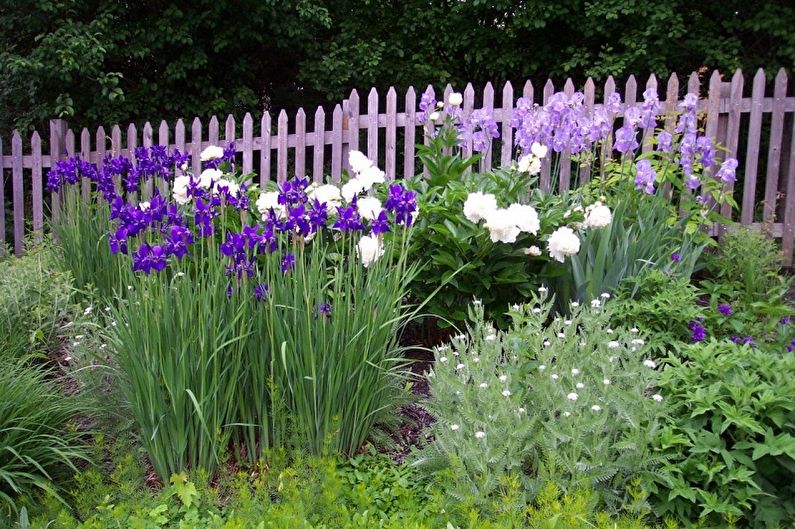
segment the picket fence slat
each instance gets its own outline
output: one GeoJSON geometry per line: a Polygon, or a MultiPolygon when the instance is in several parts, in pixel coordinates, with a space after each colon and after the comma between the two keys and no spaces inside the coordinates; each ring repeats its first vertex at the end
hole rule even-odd
{"type": "Polygon", "coordinates": [[[754,219],[756,182],[757,178],[762,120],[762,102],[765,92],[765,72],[760,68],[754,77],[753,81],[748,142],[745,159],[744,190],[742,208],[741,223],[750,224],[754,219]]]}
{"type": "Polygon", "coordinates": [[[23,241],[24,235],[24,189],[22,157],[22,140],[19,132],[15,130],[12,137],[12,181],[13,215],[14,251],[16,256],[21,256],[24,249],[23,241]]]}
{"type": "Polygon", "coordinates": [[[314,129],[315,141],[313,147],[312,181],[318,183],[323,183],[324,156],[325,146],[323,139],[325,132],[325,113],[322,107],[318,107],[315,113],[314,120],[314,129]]]}
{"type": "Polygon", "coordinates": [[[271,147],[271,136],[272,120],[269,112],[264,112],[261,121],[261,150],[260,173],[260,185],[264,187],[266,183],[271,179],[271,160],[272,156],[271,147]]]}
{"type": "MultiPolygon", "coordinates": [[[[22,142],[29,151],[0,154],[0,171],[11,177],[11,185],[0,193],[12,192],[13,245],[15,253],[22,242],[16,232],[31,227],[35,238],[42,237],[44,226],[45,172],[62,158],[77,155],[101,167],[106,154],[133,157],[139,143],[147,148],[155,143],[189,153],[194,173],[201,174],[200,152],[208,145],[228,146],[233,143],[242,155],[243,172],[250,175],[254,168],[254,151],[259,151],[260,184],[273,177],[282,182],[290,175],[309,176],[320,184],[328,171],[332,181],[339,181],[343,170],[348,168],[348,153],[353,149],[365,151],[390,179],[413,177],[416,171],[416,142],[426,142],[439,124],[428,120],[418,124],[418,92],[410,86],[402,96],[391,86],[385,94],[383,107],[376,88],[369,89],[364,115],[358,91],[352,89],[350,96],[332,109],[317,107],[309,123],[304,109],[297,109],[293,118],[278,110],[276,128],[272,131],[271,112],[262,113],[259,136],[255,137],[252,114],[246,114],[239,134],[234,115],[226,114],[222,130],[219,116],[209,116],[205,138],[201,118],[191,119],[190,141],[186,142],[185,122],[177,120],[172,134],[166,121],[158,121],[157,132],[149,122],[141,124],[140,139],[135,124],[111,127],[109,136],[101,126],[91,133],[86,129],[71,131],[64,120],[51,120],[48,155],[41,151],[42,138],[34,135],[22,142]],[[20,189],[25,203],[18,206],[20,189]]],[[[739,69],[725,82],[717,70],[703,75],[695,71],[688,76],[685,90],[699,95],[698,110],[705,119],[705,133],[726,148],[715,152],[716,167],[707,172],[709,177],[726,157],[741,154],[737,183],[723,185],[727,195],[741,188],[739,222],[759,227],[759,221],[773,221],[772,232],[782,240],[782,262],[792,264],[795,212],[793,141],[789,126],[795,119],[795,96],[787,96],[787,72],[779,70],[767,96],[764,70],[755,71],[749,96],[742,95],[746,80],[739,69]],[[759,185],[764,188],[762,204],[756,198],[759,185]],[[708,76],[708,85],[702,95],[701,84],[708,76]],[[763,218],[754,218],[758,204],[763,218]],[[765,160],[760,160],[762,144],[765,148],[765,160]]],[[[477,109],[490,110],[501,135],[481,157],[479,167],[483,172],[494,166],[511,166],[516,155],[511,118],[520,89],[507,82],[501,87],[500,102],[495,101],[494,86],[488,82],[479,94],[470,82],[463,88],[462,116],[466,119],[477,109]]],[[[659,79],[652,73],[641,87],[635,76],[629,76],[624,83],[622,109],[612,119],[621,118],[617,127],[628,119],[624,110],[642,105],[639,91],[654,91],[663,103],[666,116],[660,126],[672,132],[679,103],[680,83],[678,75],[670,74],[664,90],[659,79]]],[[[538,182],[542,189],[568,189],[594,178],[588,163],[563,162],[553,175],[550,157],[544,160],[538,182]]],[[[586,111],[593,112],[617,90],[614,78],[608,77],[598,103],[595,83],[589,77],[581,88],[586,111]]],[[[550,78],[536,96],[534,84],[528,80],[521,84],[521,97],[546,103],[556,89],[550,78]]],[[[456,88],[449,84],[442,87],[425,89],[430,96],[447,103],[456,88]]],[[[654,149],[651,130],[643,131],[641,152],[647,153],[654,149]]],[[[611,134],[598,154],[603,160],[614,156],[611,134]]],[[[59,198],[55,193],[48,213],[55,223],[59,217],[59,198]]],[[[570,96],[578,87],[568,78],[559,86],[570,96]]],[[[142,188],[141,199],[151,196],[152,180],[142,188]]],[[[169,183],[157,178],[159,192],[167,193],[169,183]]],[[[719,209],[724,216],[732,216],[733,210],[724,203],[719,209]]],[[[473,153],[469,137],[462,147],[465,155],[473,153]]],[[[3,225],[0,242],[12,244],[3,225]]],[[[88,186],[81,181],[80,194],[88,200],[88,186]]],[[[711,231],[722,237],[725,226],[715,226],[711,231]]],[[[662,190],[669,198],[673,192],[667,184],[662,190]]],[[[0,215],[0,222],[7,223],[8,216],[0,215]]]]}
{"type": "Polygon", "coordinates": [[[415,155],[416,131],[416,94],[413,87],[409,87],[406,94],[405,101],[404,144],[404,178],[408,179],[415,176],[415,164],[414,159],[415,155]]]}
{"type": "Polygon", "coordinates": [[[31,182],[32,202],[32,227],[34,231],[34,239],[36,243],[40,243],[43,239],[43,229],[44,225],[43,208],[42,167],[42,149],[40,135],[35,130],[31,137],[31,148],[33,160],[31,172],[32,184],[31,182]]]}
{"type": "Polygon", "coordinates": [[[511,121],[513,106],[513,88],[509,80],[504,86],[502,93],[501,109],[503,114],[501,132],[501,154],[500,163],[502,167],[509,167],[513,158],[513,131],[511,125],[511,121]]]}
{"type": "Polygon", "coordinates": [[[765,181],[765,191],[763,209],[763,221],[775,221],[776,205],[778,190],[778,184],[781,156],[781,149],[784,121],[783,99],[786,95],[787,87],[787,77],[786,73],[782,67],[775,77],[774,90],[774,102],[771,120],[770,139],[767,161],[767,169],[765,181]]]}

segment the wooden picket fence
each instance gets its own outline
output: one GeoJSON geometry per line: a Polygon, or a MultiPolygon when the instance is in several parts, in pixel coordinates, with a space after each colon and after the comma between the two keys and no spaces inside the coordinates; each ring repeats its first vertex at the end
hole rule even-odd
{"type": "MultiPolygon", "coordinates": [[[[47,153],[42,151],[42,136],[35,131],[25,146],[19,133],[12,134],[10,149],[0,141],[0,253],[6,246],[6,191],[10,188],[13,249],[18,256],[23,252],[23,239],[30,230],[38,240],[44,237],[46,208],[54,222],[58,219],[58,200],[46,194],[46,172],[56,161],[76,154],[99,165],[107,153],[129,155],[136,146],[164,145],[191,153],[194,172],[200,172],[199,152],[209,145],[225,145],[235,141],[244,174],[257,170],[261,182],[286,180],[290,175],[311,176],[314,181],[338,181],[347,165],[348,151],[361,150],[378,163],[390,179],[416,176],[415,147],[432,129],[432,124],[419,125],[417,105],[421,93],[410,87],[400,101],[394,88],[390,88],[383,102],[375,88],[369,91],[364,110],[356,89],[327,116],[325,108],[319,106],[309,124],[305,110],[299,109],[291,123],[286,112],[261,114],[257,131],[252,114],[246,113],[240,127],[233,115],[228,116],[223,125],[213,116],[205,128],[198,116],[188,125],[180,118],[173,126],[162,120],[156,130],[148,121],[140,131],[134,124],[111,127],[109,135],[102,125],[95,132],[70,130],[65,120],[51,120],[47,153]]],[[[760,227],[764,224],[782,244],[782,265],[792,266],[795,227],[795,97],[788,95],[787,73],[782,69],[775,77],[771,94],[763,69],[759,69],[748,87],[740,70],[727,81],[715,70],[705,86],[696,71],[682,84],[676,74],[671,75],[662,93],[653,74],[642,87],[632,75],[620,92],[626,108],[642,103],[642,92],[647,88],[657,89],[666,113],[665,128],[674,127],[673,111],[686,92],[700,94],[699,109],[704,112],[706,133],[727,149],[717,155],[720,161],[728,152],[740,160],[737,176],[739,212],[724,206],[722,213],[745,225],[760,227]]],[[[510,81],[503,86],[499,107],[495,105],[495,89],[489,82],[478,94],[470,83],[463,89],[465,116],[477,108],[491,109],[502,134],[480,161],[481,170],[510,164],[516,153],[510,119],[516,98],[523,96],[544,104],[557,89],[573,94],[576,87],[570,78],[558,89],[549,79],[539,91],[529,80],[516,92],[510,81]]],[[[591,78],[582,87],[586,105],[598,107],[596,86],[591,78]]],[[[604,102],[618,87],[611,76],[597,96],[604,102]]],[[[561,190],[572,184],[568,166],[564,163],[558,181],[561,190]]],[[[549,164],[543,165],[540,186],[548,191],[551,183],[549,164]]],[[[89,198],[89,182],[82,182],[83,197],[89,198]]],[[[454,88],[448,85],[440,95],[446,100],[454,88]]]]}

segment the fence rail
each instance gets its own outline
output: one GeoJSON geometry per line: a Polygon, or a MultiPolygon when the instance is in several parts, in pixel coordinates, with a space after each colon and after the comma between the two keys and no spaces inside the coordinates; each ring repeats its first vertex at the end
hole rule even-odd
{"type": "MultiPolygon", "coordinates": [[[[356,89],[327,115],[327,109],[319,106],[308,121],[306,112],[300,108],[291,120],[285,111],[254,116],[247,112],[240,125],[232,114],[222,123],[213,115],[206,127],[198,117],[187,123],[180,118],[172,125],[162,120],[156,129],[147,121],[140,130],[132,123],[123,129],[118,125],[105,129],[73,131],[63,119],[50,121],[48,152],[43,152],[41,134],[34,132],[24,146],[20,133],[13,133],[9,146],[0,141],[0,252],[6,246],[6,195],[10,191],[11,215],[9,219],[15,254],[21,254],[27,229],[41,240],[45,227],[45,207],[49,203],[52,220],[58,220],[58,202],[43,189],[44,176],[55,161],[74,155],[101,165],[106,153],[129,154],[138,146],[165,145],[191,153],[194,172],[201,170],[200,151],[209,145],[226,145],[234,141],[245,173],[257,171],[262,183],[272,179],[283,182],[289,175],[308,176],[320,182],[328,175],[337,182],[347,167],[347,152],[357,148],[378,162],[390,179],[415,176],[415,146],[434,125],[420,125],[416,108],[420,93],[411,86],[401,98],[392,87],[382,99],[374,87],[363,102],[356,89]]],[[[706,82],[695,72],[682,81],[673,73],[663,87],[652,74],[643,86],[631,75],[620,92],[626,108],[642,104],[640,95],[647,87],[657,90],[665,112],[672,112],[686,92],[700,94],[699,110],[704,112],[706,133],[740,160],[737,180],[739,212],[723,205],[722,213],[747,226],[768,225],[782,246],[782,265],[792,266],[795,233],[795,101],[785,70],[778,71],[770,89],[764,71],[758,70],[749,84],[739,69],[727,81],[715,70],[706,82]]],[[[515,156],[510,118],[516,97],[527,97],[542,105],[558,89],[572,94],[576,87],[570,78],[556,88],[550,79],[539,89],[528,80],[516,91],[510,81],[503,86],[497,107],[495,89],[490,82],[478,93],[470,83],[463,90],[463,109],[465,116],[477,108],[490,108],[502,134],[480,161],[481,170],[508,165],[515,156]]],[[[619,88],[610,76],[600,91],[591,78],[582,87],[586,105],[597,107],[619,88]]],[[[564,163],[558,183],[562,190],[572,184],[569,168],[564,163]]],[[[551,183],[549,164],[543,166],[539,184],[548,191],[551,183]]],[[[442,92],[445,101],[453,89],[449,84],[442,92]]],[[[82,182],[82,193],[88,197],[88,181],[82,182]]],[[[608,157],[612,151],[608,145],[601,154],[608,157]]],[[[673,128],[673,119],[668,118],[664,127],[673,128]]]]}

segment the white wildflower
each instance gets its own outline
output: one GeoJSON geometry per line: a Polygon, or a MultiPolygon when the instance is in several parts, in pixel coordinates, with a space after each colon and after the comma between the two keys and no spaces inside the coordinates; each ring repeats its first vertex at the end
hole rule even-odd
{"type": "Polygon", "coordinates": [[[565,333],[561,332],[559,332],[558,334],[557,332],[557,337],[560,338],[566,338],[566,337],[565,333]]]}
{"type": "Polygon", "coordinates": [[[439,362],[442,363],[446,363],[448,360],[448,358],[444,356],[443,356],[439,358],[439,362]]]}
{"type": "Polygon", "coordinates": [[[598,405],[594,405],[590,408],[595,412],[597,412],[601,411],[601,407],[598,405]]]}
{"type": "Polygon", "coordinates": [[[572,401],[576,401],[578,398],[578,394],[573,392],[572,392],[567,395],[567,399],[572,401]]]}
{"type": "Polygon", "coordinates": [[[612,382],[608,379],[606,378],[603,380],[603,384],[606,385],[610,385],[611,383],[612,382]]]}
{"type": "Polygon", "coordinates": [[[559,376],[556,374],[552,374],[551,377],[554,380],[558,380],[559,376]]]}
{"type": "Polygon", "coordinates": [[[542,286],[540,288],[539,286],[538,292],[542,294],[544,294],[549,290],[546,287],[542,286]]]}
{"type": "Polygon", "coordinates": [[[476,433],[475,431],[475,437],[479,439],[481,439],[485,438],[486,435],[485,432],[481,431],[477,431],[476,433]]]}
{"type": "Polygon", "coordinates": [[[644,340],[640,339],[635,339],[631,340],[631,343],[635,345],[643,345],[645,344],[644,340]]]}
{"type": "Polygon", "coordinates": [[[537,307],[536,307],[532,309],[532,312],[535,314],[540,314],[542,312],[541,308],[537,307]]]}
{"type": "Polygon", "coordinates": [[[507,380],[507,376],[503,374],[504,375],[500,375],[499,378],[500,382],[506,382],[507,380]]]}
{"type": "Polygon", "coordinates": [[[617,341],[609,341],[607,345],[608,348],[612,349],[620,347],[620,343],[617,341]]]}
{"type": "Polygon", "coordinates": [[[93,308],[92,306],[88,306],[83,312],[84,316],[85,314],[86,316],[91,314],[93,310],[93,308]]]}
{"type": "Polygon", "coordinates": [[[464,364],[460,363],[456,365],[456,370],[460,370],[464,368],[465,366],[464,364]]]}
{"type": "Polygon", "coordinates": [[[573,368],[571,371],[572,376],[578,376],[576,375],[580,374],[580,370],[576,368],[573,368]]]}
{"type": "Polygon", "coordinates": [[[663,398],[662,396],[658,394],[654,394],[652,397],[652,399],[656,402],[660,402],[664,399],[663,398]]]}
{"type": "Polygon", "coordinates": [[[502,393],[503,396],[507,397],[511,396],[511,392],[510,391],[506,389],[502,393]]]}
{"type": "Polygon", "coordinates": [[[485,383],[482,383],[478,386],[482,389],[484,389],[488,388],[488,384],[484,382],[485,383]]]}
{"type": "Polygon", "coordinates": [[[607,330],[606,328],[606,333],[609,334],[613,334],[614,331],[610,328],[608,328],[607,330]]]}
{"type": "Polygon", "coordinates": [[[643,361],[644,366],[645,366],[652,369],[656,368],[656,364],[653,360],[649,359],[647,359],[643,361]]]}
{"type": "Polygon", "coordinates": [[[601,303],[599,299],[593,299],[591,302],[591,306],[592,308],[596,308],[600,307],[601,303]]]}
{"type": "Polygon", "coordinates": [[[640,331],[636,328],[634,327],[630,329],[630,332],[634,333],[638,333],[640,331]]]}
{"type": "Polygon", "coordinates": [[[348,157],[348,161],[352,171],[358,174],[373,166],[373,162],[364,154],[360,151],[356,150],[351,150],[348,157]]]}
{"type": "Polygon", "coordinates": [[[566,417],[570,417],[571,415],[571,413],[567,411],[566,411],[562,414],[566,417]]]}
{"type": "Polygon", "coordinates": [[[575,308],[580,306],[580,303],[576,301],[572,301],[574,302],[571,302],[571,306],[575,308]]]}
{"type": "Polygon", "coordinates": [[[583,383],[580,382],[575,385],[575,387],[578,389],[583,389],[585,387],[583,383]]]}
{"type": "Polygon", "coordinates": [[[459,429],[460,428],[458,424],[453,424],[449,426],[452,431],[458,431],[459,429]]]}
{"type": "Polygon", "coordinates": [[[611,295],[609,293],[605,292],[599,296],[606,300],[609,299],[610,299],[611,295]]]}
{"type": "Polygon", "coordinates": [[[178,204],[183,205],[189,202],[192,199],[189,195],[189,187],[191,183],[191,177],[186,175],[176,176],[174,180],[173,185],[172,197],[178,204]]]}

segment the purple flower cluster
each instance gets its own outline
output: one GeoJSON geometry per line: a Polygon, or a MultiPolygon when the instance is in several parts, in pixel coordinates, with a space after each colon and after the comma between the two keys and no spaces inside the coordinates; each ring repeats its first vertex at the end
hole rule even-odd
{"type": "Polygon", "coordinates": [[[707,336],[707,332],[700,322],[695,320],[691,320],[688,325],[689,325],[691,332],[691,343],[697,343],[705,340],[707,336]]]}
{"type": "Polygon", "coordinates": [[[511,122],[516,131],[515,144],[521,148],[522,154],[529,154],[533,143],[544,145],[559,153],[566,150],[573,154],[591,150],[596,143],[605,139],[612,131],[613,114],[621,110],[621,100],[618,94],[612,94],[607,104],[594,110],[585,105],[583,93],[579,92],[569,95],[563,92],[559,92],[552,95],[545,106],[534,105],[528,98],[518,98],[511,122]]]}
{"type": "Polygon", "coordinates": [[[746,336],[742,337],[735,335],[731,336],[731,341],[736,344],[745,345],[747,344],[753,346],[751,347],[756,347],[756,344],[752,336],[746,336]]]}
{"type": "Polygon", "coordinates": [[[652,167],[650,161],[647,159],[637,161],[636,168],[635,188],[643,191],[648,194],[655,194],[655,189],[656,173],[652,167]]]}
{"type": "MultiPolygon", "coordinates": [[[[396,224],[399,225],[411,226],[414,220],[415,214],[417,210],[416,193],[405,189],[400,184],[394,184],[389,187],[389,191],[385,206],[386,211],[394,214],[396,224]]],[[[379,230],[383,229],[382,225],[382,221],[379,221],[379,230]]]]}
{"type": "Polygon", "coordinates": [[[717,308],[717,309],[721,314],[725,316],[729,316],[733,314],[733,312],[732,307],[728,304],[723,303],[725,304],[719,304],[717,308]]]}
{"type": "Polygon", "coordinates": [[[491,140],[499,138],[499,131],[496,122],[493,118],[492,113],[486,109],[480,109],[472,112],[457,128],[459,132],[459,140],[461,145],[472,142],[472,147],[475,152],[482,152],[487,151],[491,144],[491,140]]]}

